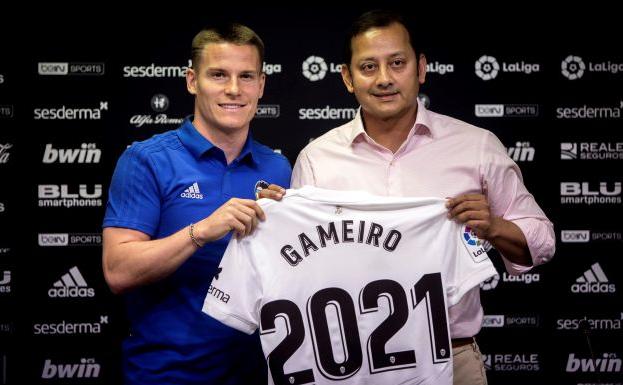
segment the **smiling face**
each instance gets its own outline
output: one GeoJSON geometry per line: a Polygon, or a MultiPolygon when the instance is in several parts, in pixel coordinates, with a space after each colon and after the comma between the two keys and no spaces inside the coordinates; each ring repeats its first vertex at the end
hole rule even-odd
{"type": "Polygon", "coordinates": [[[248,130],[250,122],[255,114],[259,98],[263,95],[265,76],[261,71],[260,55],[256,47],[252,45],[240,45],[225,42],[221,43],[210,43],[205,46],[202,52],[201,59],[194,69],[188,69],[186,78],[188,91],[196,96],[194,124],[200,130],[212,131],[216,130],[228,135],[244,130],[248,130]]]}
{"type": "Polygon", "coordinates": [[[414,119],[417,108],[417,98],[420,85],[424,83],[426,71],[426,60],[423,54],[416,61],[416,55],[409,41],[409,35],[404,26],[398,23],[393,23],[385,27],[375,27],[353,37],[351,41],[352,58],[350,63],[342,67],[342,77],[348,91],[354,94],[362,109],[364,117],[386,120],[391,119],[398,119],[412,112],[414,119]]]}

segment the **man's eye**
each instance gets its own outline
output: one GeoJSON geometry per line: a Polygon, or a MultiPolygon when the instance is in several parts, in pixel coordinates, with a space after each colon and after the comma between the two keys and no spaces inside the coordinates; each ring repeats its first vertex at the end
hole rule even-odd
{"type": "Polygon", "coordinates": [[[362,71],[367,72],[374,70],[376,68],[375,64],[371,63],[366,63],[361,66],[362,71]]]}

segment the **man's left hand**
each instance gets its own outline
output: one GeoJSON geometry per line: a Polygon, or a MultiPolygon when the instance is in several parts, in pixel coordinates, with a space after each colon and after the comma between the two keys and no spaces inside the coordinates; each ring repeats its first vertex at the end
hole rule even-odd
{"type": "Polygon", "coordinates": [[[448,210],[448,217],[466,225],[472,228],[475,233],[479,238],[487,240],[492,239],[495,228],[497,219],[491,215],[490,208],[488,202],[487,196],[483,194],[465,194],[454,198],[450,198],[446,203],[448,210]]]}

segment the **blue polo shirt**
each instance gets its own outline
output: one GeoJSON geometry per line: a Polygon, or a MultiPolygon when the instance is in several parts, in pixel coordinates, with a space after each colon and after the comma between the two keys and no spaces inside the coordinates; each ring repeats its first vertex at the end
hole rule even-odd
{"type": "MultiPolygon", "coordinates": [[[[205,296],[231,235],[207,244],[193,255],[172,275],[161,281],[135,289],[125,295],[130,332],[123,345],[123,364],[126,384],[265,384],[267,379],[265,364],[258,335],[248,336],[222,324],[201,311],[205,296]]],[[[254,199],[256,182],[263,181],[289,187],[291,168],[287,159],[249,137],[238,157],[228,166],[224,153],[199,134],[189,119],[179,129],[157,135],[143,142],[135,143],[125,151],[119,160],[112,179],[103,227],[119,227],[137,230],[150,235],[152,239],[162,238],[206,217],[231,198],[254,199]]]]}

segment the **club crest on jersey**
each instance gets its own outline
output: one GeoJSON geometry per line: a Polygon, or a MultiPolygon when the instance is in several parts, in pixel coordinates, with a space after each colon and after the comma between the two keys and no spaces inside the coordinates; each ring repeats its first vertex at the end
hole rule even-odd
{"type": "Polygon", "coordinates": [[[470,253],[474,261],[478,263],[488,259],[488,256],[484,247],[484,242],[480,239],[478,237],[473,230],[473,229],[466,225],[464,225],[461,238],[464,244],[470,253]]]}
{"type": "Polygon", "coordinates": [[[254,191],[254,195],[257,199],[261,198],[259,196],[259,194],[263,189],[265,189],[269,187],[269,185],[266,181],[262,180],[258,180],[255,184],[254,191]]]}

